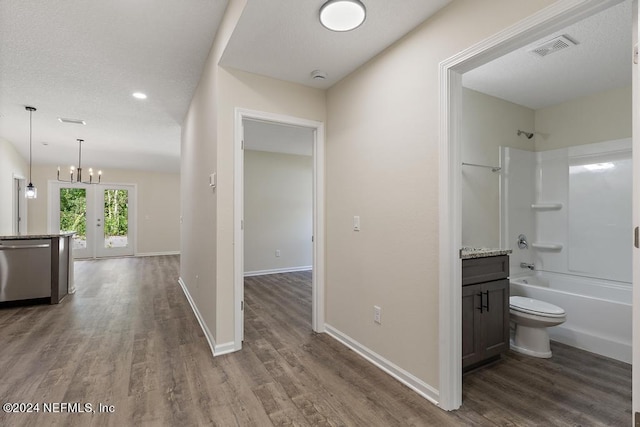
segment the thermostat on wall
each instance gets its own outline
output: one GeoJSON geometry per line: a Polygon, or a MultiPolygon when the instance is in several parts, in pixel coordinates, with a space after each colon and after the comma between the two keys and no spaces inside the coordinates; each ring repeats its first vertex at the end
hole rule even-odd
{"type": "Polygon", "coordinates": [[[209,175],[209,183],[210,187],[215,188],[216,186],[216,174],[215,172],[209,175]]]}

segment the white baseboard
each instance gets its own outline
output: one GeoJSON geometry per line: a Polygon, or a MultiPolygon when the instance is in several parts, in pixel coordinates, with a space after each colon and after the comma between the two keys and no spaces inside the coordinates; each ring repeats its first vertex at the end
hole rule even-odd
{"type": "Polygon", "coordinates": [[[215,340],[193,300],[183,279],[180,277],[178,281],[195,315],[206,338],[212,353],[214,357],[229,353],[235,351],[235,342],[230,342],[216,345],[215,340]]]}
{"type": "Polygon", "coordinates": [[[312,270],[312,266],[301,266],[299,267],[291,267],[274,269],[262,270],[252,271],[244,273],[244,277],[258,276],[262,275],[277,274],[295,272],[312,270]]]}
{"type": "Polygon", "coordinates": [[[434,404],[438,406],[439,398],[439,391],[433,387],[401,368],[374,352],[348,336],[327,324],[325,325],[326,333],[335,339],[351,349],[367,360],[411,389],[434,404]]]}
{"type": "Polygon", "coordinates": [[[548,329],[550,339],[570,346],[578,348],[607,357],[631,364],[632,362],[632,347],[631,343],[621,342],[610,338],[587,333],[587,332],[569,328],[562,326],[557,326],[548,329]]]}
{"type": "Polygon", "coordinates": [[[155,256],[176,255],[180,255],[180,251],[169,251],[165,252],[154,252],[136,253],[135,256],[138,257],[148,257],[155,256]]]}

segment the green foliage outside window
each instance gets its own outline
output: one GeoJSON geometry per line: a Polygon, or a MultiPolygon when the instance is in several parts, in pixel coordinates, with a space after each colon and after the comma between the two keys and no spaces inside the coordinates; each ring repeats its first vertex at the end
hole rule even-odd
{"type": "MultiPolygon", "coordinates": [[[[86,190],[77,188],[60,188],[60,231],[76,231],[79,238],[86,239],[86,213],[87,209],[86,202],[86,190]]],[[[128,190],[105,190],[104,195],[104,228],[105,236],[127,236],[128,232],[128,190]]]]}
{"type": "Polygon", "coordinates": [[[86,190],[75,188],[60,188],[60,231],[76,231],[78,237],[86,240],[86,190]]]}

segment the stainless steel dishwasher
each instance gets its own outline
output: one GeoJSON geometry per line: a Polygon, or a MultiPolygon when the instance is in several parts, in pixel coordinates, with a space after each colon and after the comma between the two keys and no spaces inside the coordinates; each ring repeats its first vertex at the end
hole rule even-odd
{"type": "Polygon", "coordinates": [[[31,239],[29,240],[0,240],[0,302],[45,298],[51,297],[51,239],[31,239]]]}

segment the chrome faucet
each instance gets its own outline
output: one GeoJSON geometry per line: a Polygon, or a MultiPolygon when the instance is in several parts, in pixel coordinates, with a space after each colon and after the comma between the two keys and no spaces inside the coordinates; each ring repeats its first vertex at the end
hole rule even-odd
{"type": "Polygon", "coordinates": [[[521,268],[527,268],[531,270],[534,270],[535,266],[533,263],[531,263],[521,262],[520,265],[521,268]]]}

